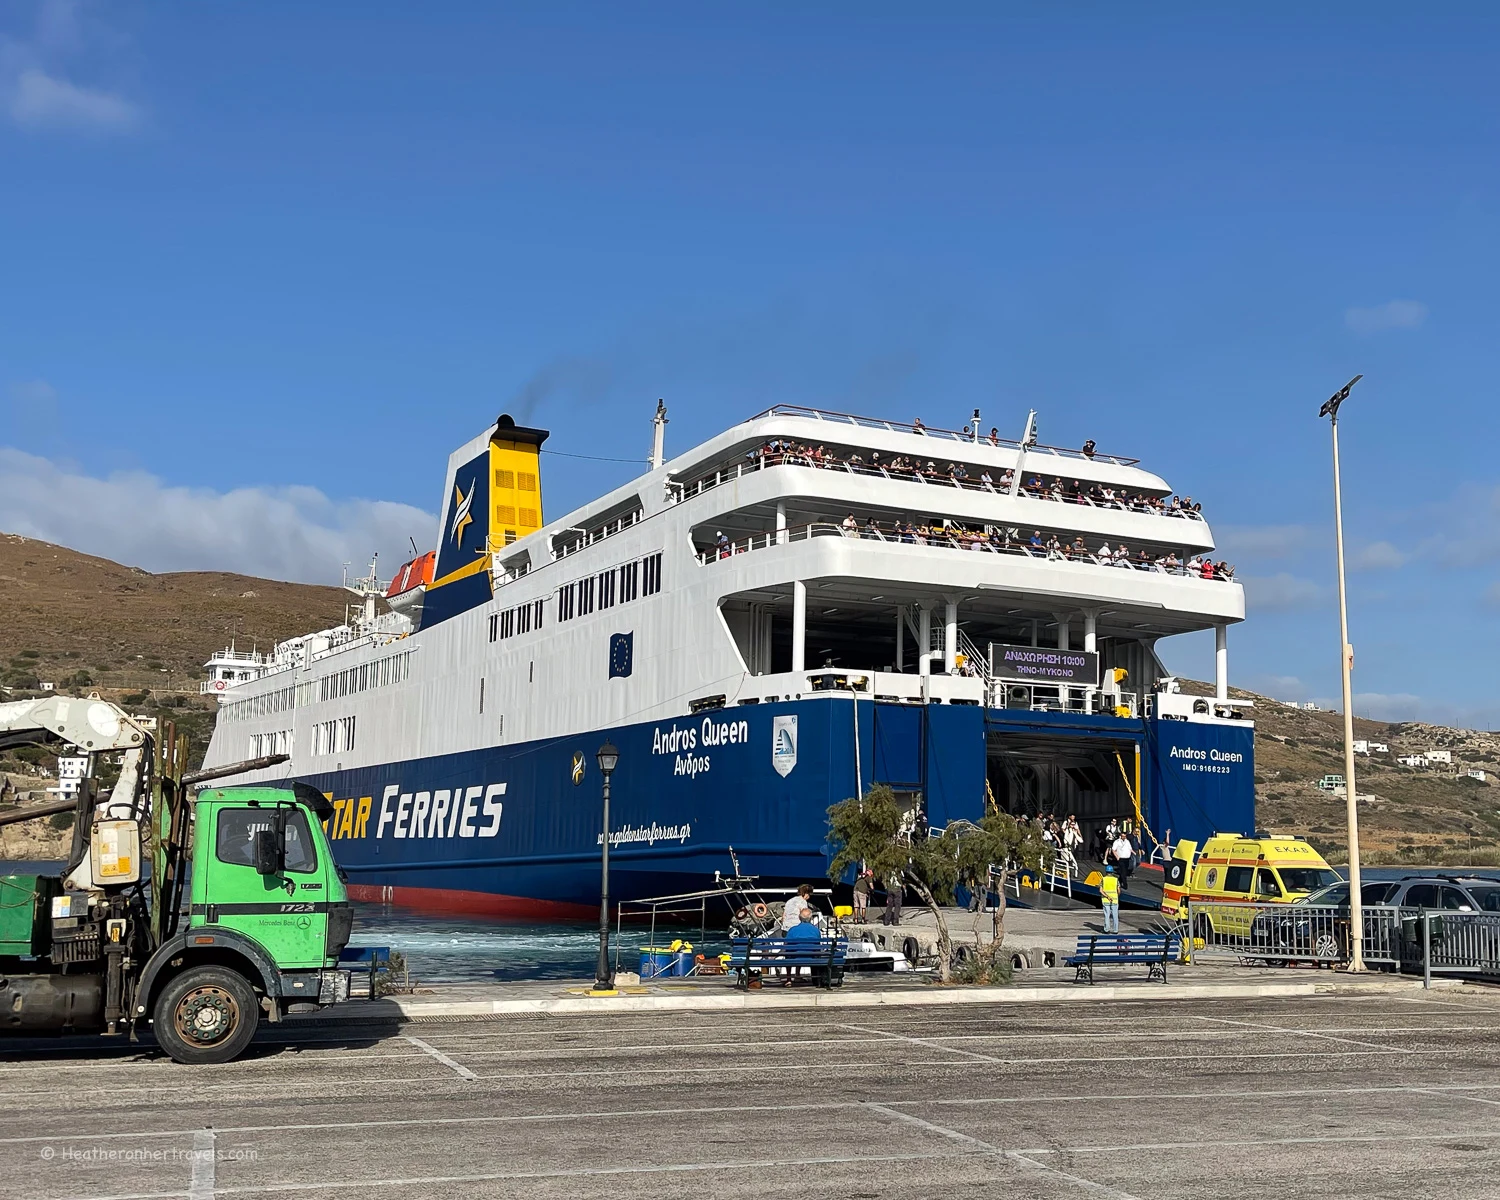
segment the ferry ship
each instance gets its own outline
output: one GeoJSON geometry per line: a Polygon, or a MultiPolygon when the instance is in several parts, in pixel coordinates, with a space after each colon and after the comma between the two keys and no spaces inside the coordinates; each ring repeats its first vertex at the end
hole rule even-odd
{"type": "Polygon", "coordinates": [[[1039,444],[1034,411],[1019,441],[981,433],[979,413],[959,431],[779,404],[668,460],[664,453],[666,409],[658,405],[650,463],[638,478],[553,521],[543,517],[541,455],[548,433],[501,417],[449,456],[436,544],[382,585],[370,573],[348,622],[253,655],[226,651],[204,687],[221,698],[206,767],[277,753],[291,758],[258,778],[306,781],[333,800],[328,832],[357,898],[513,916],[576,917],[598,909],[602,824],[598,749],[618,747],[610,811],[611,895],[626,900],[689,890],[735,868],[772,883],[825,877],[828,806],[886,783],[929,829],[986,812],[1076,814],[1087,835],[1115,817],[1139,820],[1149,845],[1254,826],[1253,727],[1248,704],[1228,696],[1227,627],[1244,619],[1243,588],[1211,556],[1215,543],[1204,516],[1135,459],[1039,444]],[[1159,639],[1212,629],[1217,637],[1215,695],[1184,695],[1156,657],[1159,639]]]}

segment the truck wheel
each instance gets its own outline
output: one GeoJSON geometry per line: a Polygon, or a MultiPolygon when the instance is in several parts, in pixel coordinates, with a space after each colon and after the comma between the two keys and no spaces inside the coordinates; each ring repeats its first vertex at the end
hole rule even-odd
{"type": "Polygon", "coordinates": [[[177,1062],[193,1065],[224,1063],[235,1058],[249,1045],[258,1025],[260,1009],[254,990],[244,977],[230,968],[207,966],[188,969],[170,981],[158,996],[153,1015],[154,1032],[159,1045],[177,1062]]]}

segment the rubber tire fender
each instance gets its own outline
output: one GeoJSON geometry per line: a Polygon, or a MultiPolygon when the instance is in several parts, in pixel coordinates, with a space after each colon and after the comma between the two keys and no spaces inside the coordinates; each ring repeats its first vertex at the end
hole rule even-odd
{"type": "Polygon", "coordinates": [[[219,1064],[233,1060],[247,1048],[258,1027],[261,1009],[253,987],[243,975],[227,967],[206,965],[187,969],[168,981],[159,994],[153,1012],[153,1031],[158,1043],[174,1061],[189,1065],[219,1064]],[[211,1045],[200,1045],[189,1040],[178,1031],[175,1017],[176,1009],[193,990],[210,986],[227,993],[237,1014],[235,1023],[228,1034],[211,1045]]]}

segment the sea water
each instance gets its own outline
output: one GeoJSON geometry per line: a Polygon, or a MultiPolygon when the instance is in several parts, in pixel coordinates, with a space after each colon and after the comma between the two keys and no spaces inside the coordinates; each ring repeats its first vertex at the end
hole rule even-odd
{"type": "MultiPolygon", "coordinates": [[[[356,902],[351,946],[384,946],[404,957],[410,978],[422,984],[593,978],[597,962],[599,939],[597,922],[547,922],[521,921],[457,913],[427,913],[387,904],[356,902]]],[[[610,959],[622,970],[637,970],[641,948],[649,939],[649,927],[628,924],[617,946],[616,928],[610,930],[610,959]]],[[[58,874],[62,863],[0,861],[0,874],[58,874]]],[[[677,937],[699,942],[699,929],[674,929],[659,925],[655,941],[665,946],[677,937]]],[[[714,949],[728,948],[724,930],[708,929],[714,949]]]]}

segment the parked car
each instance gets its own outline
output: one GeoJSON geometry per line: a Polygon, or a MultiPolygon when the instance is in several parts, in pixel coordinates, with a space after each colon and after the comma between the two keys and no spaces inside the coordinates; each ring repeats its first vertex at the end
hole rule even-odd
{"type": "MultiPolygon", "coordinates": [[[[1456,876],[1411,876],[1395,881],[1374,881],[1361,884],[1362,920],[1367,955],[1396,958],[1401,909],[1442,910],[1452,912],[1500,912],[1500,881],[1456,876]]],[[[1350,884],[1341,880],[1288,904],[1285,911],[1258,913],[1252,924],[1250,942],[1257,951],[1265,950],[1268,961],[1284,956],[1336,962],[1348,956],[1351,929],[1349,908],[1350,884]]]]}

